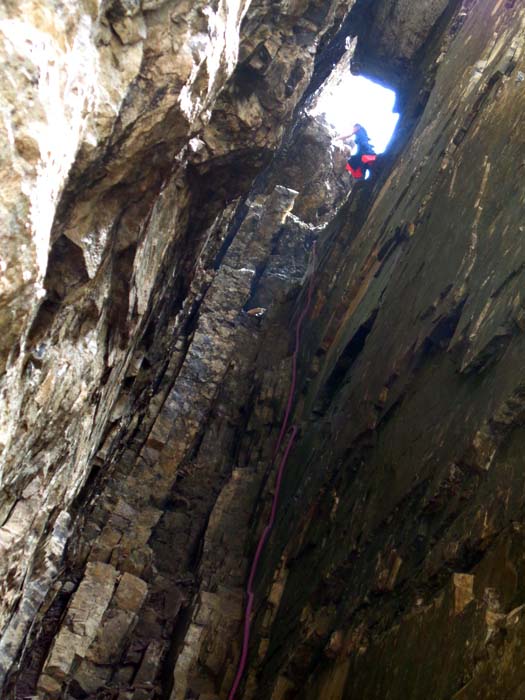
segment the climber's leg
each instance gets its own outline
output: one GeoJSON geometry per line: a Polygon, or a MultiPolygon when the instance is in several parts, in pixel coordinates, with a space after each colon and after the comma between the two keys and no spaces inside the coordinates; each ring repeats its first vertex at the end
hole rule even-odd
{"type": "Polygon", "coordinates": [[[348,159],[346,168],[352,175],[356,179],[361,179],[365,176],[362,167],[361,156],[357,155],[353,155],[348,159]]]}
{"type": "Polygon", "coordinates": [[[370,176],[374,173],[375,166],[377,159],[377,154],[366,154],[361,156],[361,160],[365,173],[368,172],[370,176]]]}
{"type": "Polygon", "coordinates": [[[347,171],[350,172],[353,177],[358,180],[359,179],[363,179],[364,175],[363,171],[361,167],[355,168],[354,168],[349,164],[347,164],[346,167],[347,171]]]}

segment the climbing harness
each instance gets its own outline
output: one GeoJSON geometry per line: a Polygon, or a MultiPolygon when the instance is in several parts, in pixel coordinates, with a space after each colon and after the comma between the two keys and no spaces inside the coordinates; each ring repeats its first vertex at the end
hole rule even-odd
{"type": "Polygon", "coordinates": [[[367,169],[366,166],[376,161],[378,155],[372,154],[365,154],[360,157],[361,162],[365,167],[365,172],[363,172],[363,168],[360,166],[356,168],[351,165],[349,159],[346,165],[347,171],[351,173],[354,178],[359,179],[363,178],[367,169]]]}
{"type": "MultiPolygon", "coordinates": [[[[284,452],[278,466],[274,493],[269,520],[259,540],[252,562],[246,590],[247,600],[244,619],[242,651],[236,675],[227,700],[234,700],[245,670],[247,660],[251,626],[251,618],[254,601],[253,585],[260,558],[276,517],[279,496],[283,474],[289,455],[298,432],[298,428],[294,425],[284,452]]],[[[287,431],[295,394],[297,377],[297,362],[300,349],[301,327],[310,309],[313,296],[315,262],[316,264],[316,244],[314,241],[309,267],[310,277],[306,301],[295,328],[295,346],[292,361],[292,375],[286,408],[283,420],[272,458],[272,466],[282,445],[283,440],[287,431]]]]}

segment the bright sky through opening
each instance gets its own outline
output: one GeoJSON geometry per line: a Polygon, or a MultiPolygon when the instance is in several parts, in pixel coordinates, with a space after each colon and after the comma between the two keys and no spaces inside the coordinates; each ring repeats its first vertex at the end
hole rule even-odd
{"type": "Polygon", "coordinates": [[[383,152],[390,140],[400,115],[392,112],[396,98],[394,91],[388,89],[361,76],[355,76],[348,72],[344,76],[338,85],[322,94],[315,110],[315,114],[325,113],[327,122],[333,125],[339,135],[349,134],[355,122],[365,127],[377,153],[383,152]]]}

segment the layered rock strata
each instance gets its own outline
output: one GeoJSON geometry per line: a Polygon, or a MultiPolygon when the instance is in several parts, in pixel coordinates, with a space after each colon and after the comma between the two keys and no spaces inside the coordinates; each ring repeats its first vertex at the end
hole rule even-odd
{"type": "MultiPolygon", "coordinates": [[[[75,589],[85,596],[110,569],[86,568],[87,551],[77,535],[95,496],[116,480],[130,449],[139,453],[166,401],[165,422],[174,408],[183,418],[178,429],[186,441],[169,458],[173,475],[205,432],[205,405],[215,398],[210,384],[195,405],[186,418],[183,406],[168,398],[190,347],[206,359],[216,339],[203,333],[200,350],[193,342],[203,299],[249,206],[238,201],[279,143],[311,75],[317,45],[326,32],[335,32],[347,6],[343,3],[288,3],[279,11],[270,3],[143,3],[7,3],[2,10],[1,21],[6,89],[3,98],[3,231],[1,319],[2,407],[2,489],[0,494],[1,606],[0,676],[2,683],[19,662],[27,679],[15,693],[31,693],[49,649],[51,630],[75,589]]],[[[166,488],[140,515],[141,536],[132,547],[120,546],[132,558],[165,510],[178,510],[166,488]]],[[[235,333],[231,325],[249,296],[240,289],[229,301],[229,314],[215,330],[225,338],[235,333]]],[[[95,628],[66,649],[73,666],[95,638],[95,628]]],[[[133,627],[138,610],[125,608],[126,628],[118,605],[107,603],[122,624],[122,636],[133,627]]],[[[217,393],[229,363],[217,349],[217,393]]],[[[69,681],[60,665],[59,680],[48,674],[50,695],[58,692],[56,683],[69,681]]],[[[78,637],[83,626],[72,613],[65,626],[78,637]]],[[[103,514],[128,519],[131,511],[116,503],[118,514],[108,507],[103,514]]],[[[237,280],[250,290],[250,272],[244,271],[237,280]]],[[[192,546],[197,546],[202,525],[193,525],[192,546]]],[[[112,573],[117,595],[123,581],[112,573]]]]}
{"type": "Polygon", "coordinates": [[[523,261],[522,218],[523,188],[517,175],[523,158],[524,10],[518,3],[463,3],[437,44],[435,83],[413,136],[391,172],[354,195],[327,230],[317,295],[317,317],[309,328],[310,378],[300,410],[305,438],[297,446],[283,487],[288,496],[266,562],[266,578],[260,583],[258,620],[259,638],[267,638],[265,655],[252,651],[252,677],[257,679],[257,698],[357,698],[520,698],[523,693],[523,506],[523,261]],[[276,585],[282,590],[269,627],[268,612],[276,585]]]}
{"type": "Polygon", "coordinates": [[[122,456],[90,515],[85,516],[78,551],[88,558],[82,580],[70,600],[63,623],[49,651],[38,686],[42,695],[62,694],[68,686],[74,692],[94,693],[102,687],[132,687],[129,697],[150,696],[161,682],[160,666],[185,623],[182,615],[199,585],[198,615],[191,623],[176,665],[173,697],[186,697],[186,647],[207,631],[202,617],[211,605],[230,627],[242,611],[243,543],[266,464],[263,456],[258,460],[243,432],[251,433],[245,406],[262,404],[257,415],[266,407],[269,432],[276,421],[271,410],[271,395],[279,406],[281,392],[270,385],[258,390],[263,380],[253,371],[260,348],[260,320],[249,312],[258,308],[263,296],[276,299],[304,274],[308,226],[301,237],[294,226],[286,233],[280,228],[297,192],[278,187],[268,199],[252,203],[234,241],[200,304],[199,317],[175,380],[145,441],[139,434],[122,456]],[[77,609],[86,610],[90,595],[98,599],[101,613],[89,612],[90,632],[85,631],[75,617],[77,609]],[[293,249],[296,266],[291,271],[274,248],[278,246],[293,249]],[[238,532],[233,546],[220,542],[232,531],[238,532]],[[96,591],[97,580],[108,589],[104,596],[96,591]],[[197,571],[198,554],[205,531],[202,558],[197,571]],[[266,260],[271,246],[275,251],[270,266],[266,260]],[[222,595],[230,608],[230,616],[223,610],[222,595]]]}
{"type": "Polygon", "coordinates": [[[6,223],[1,306],[4,410],[0,538],[2,585],[0,676],[6,698],[225,699],[238,661],[246,572],[273,493],[272,452],[289,384],[292,321],[301,306],[304,281],[314,275],[316,300],[303,344],[294,419],[301,432],[285,474],[280,514],[258,577],[250,654],[242,698],[420,699],[522,698],[523,690],[523,481],[522,477],[523,351],[521,179],[525,16],[520,2],[378,2],[184,3],[145,1],[79,5],[5,4],[1,19],[6,72],[3,211],[6,223]],[[348,200],[323,129],[293,111],[344,51],[351,34],[358,34],[355,65],[400,87],[405,111],[399,137],[378,178],[355,189],[348,200]],[[307,263],[314,238],[320,253],[315,272],[307,263]]]}

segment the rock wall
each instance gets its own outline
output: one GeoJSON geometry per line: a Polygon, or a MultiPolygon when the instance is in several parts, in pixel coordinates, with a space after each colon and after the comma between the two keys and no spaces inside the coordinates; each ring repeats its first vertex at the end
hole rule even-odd
{"type": "Polygon", "coordinates": [[[303,342],[294,418],[301,431],[285,473],[280,513],[258,577],[252,643],[241,697],[282,699],[522,698],[522,560],[523,264],[521,233],[525,12],[520,2],[337,2],[119,2],[5,4],[0,20],[4,60],[2,215],[5,219],[0,306],[3,415],[0,508],[0,686],[5,697],[212,700],[227,697],[238,661],[246,575],[256,539],[264,526],[274,486],[272,456],[290,380],[293,323],[304,303],[305,282],[315,281],[315,304],[303,342]],[[376,178],[348,192],[340,160],[322,126],[300,113],[303,102],[345,51],[347,35],[358,37],[354,66],[400,88],[404,110],[397,140],[376,178]],[[319,249],[315,271],[310,263],[313,240],[319,249]]]}
{"type": "MultiPolygon", "coordinates": [[[[155,425],[149,448],[160,453],[161,436],[179,411],[183,417],[178,430],[184,441],[162,459],[167,491],[152,482],[155,499],[144,493],[140,538],[117,543],[122,559],[137,557],[156,523],[179,509],[170,492],[178,468],[191,458],[206,429],[207,419],[231,362],[205,328],[198,331],[201,303],[217,275],[228,288],[212,292],[211,306],[225,304],[224,316],[209,321],[231,347],[244,303],[250,298],[253,277],[259,278],[265,258],[262,251],[240,264],[230,279],[220,271],[222,262],[250,205],[242,202],[255,176],[268,164],[309,81],[318,44],[324,36],[335,32],[347,8],[345,3],[286,3],[280,10],[268,2],[137,2],[71,3],[6,3],[1,11],[3,71],[2,206],[2,284],[0,306],[2,383],[0,529],[1,564],[0,645],[0,686],[16,665],[22,668],[19,694],[33,693],[56,626],[71,594],[78,589],[81,601],[98,594],[97,581],[107,577],[120,587],[123,572],[135,576],[133,585],[142,591],[139,564],[131,571],[86,565],[90,548],[109,516],[121,517],[120,529],[134,511],[112,488],[121,488],[119,470],[131,469],[155,425]],[[188,389],[185,407],[189,409],[197,388],[207,387],[186,418],[176,380],[181,372],[180,383],[188,389]],[[216,362],[208,374],[191,363],[215,362],[210,350],[216,344],[216,362]],[[184,363],[191,345],[191,362],[184,363]]],[[[188,549],[194,551],[223,477],[220,472],[191,528],[188,549]]],[[[94,623],[83,640],[65,645],[72,663],[83,656],[97,632],[94,623]]],[[[137,610],[113,601],[124,635],[135,625],[137,610]]],[[[57,695],[57,684],[70,682],[59,663],[58,681],[51,674],[38,691],[57,695]]],[[[83,638],[83,624],[73,612],[65,624],[71,633],[83,638]]],[[[109,587],[101,594],[99,618],[113,599],[109,587]]],[[[270,253],[278,225],[266,242],[270,253]]],[[[101,553],[94,560],[108,564],[101,553]]]]}
{"type": "Polygon", "coordinates": [[[524,9],[521,3],[463,3],[434,44],[436,73],[427,106],[395,166],[376,183],[357,190],[322,236],[322,263],[318,271],[317,305],[308,335],[307,380],[296,417],[302,419],[303,439],[296,447],[284,484],[285,502],[259,584],[258,637],[266,639],[264,655],[253,650],[251,672],[258,685],[257,698],[418,699],[520,698],[523,694],[523,622],[524,588],[522,547],[524,494],[523,465],[523,273],[522,204],[525,194],[517,175],[523,158],[524,56],[524,9]],[[277,602],[271,593],[280,586],[277,602]]]}

